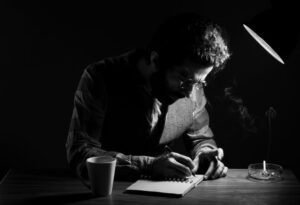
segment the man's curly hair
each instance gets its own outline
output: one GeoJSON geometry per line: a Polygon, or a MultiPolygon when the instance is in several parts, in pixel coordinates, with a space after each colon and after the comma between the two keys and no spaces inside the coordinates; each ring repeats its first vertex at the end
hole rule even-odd
{"type": "Polygon", "coordinates": [[[158,28],[157,32],[154,35],[148,46],[148,51],[156,51],[159,55],[159,62],[168,68],[174,65],[180,65],[187,59],[194,63],[198,64],[201,66],[214,66],[213,73],[215,73],[223,69],[224,65],[231,55],[229,50],[227,36],[222,28],[211,20],[195,13],[184,13],[170,18],[158,28]]]}

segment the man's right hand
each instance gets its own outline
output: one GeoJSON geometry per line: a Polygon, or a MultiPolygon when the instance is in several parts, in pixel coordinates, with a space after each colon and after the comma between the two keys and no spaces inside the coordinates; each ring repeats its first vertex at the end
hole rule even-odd
{"type": "Polygon", "coordinates": [[[167,154],[165,154],[155,158],[152,165],[152,173],[153,177],[158,178],[185,178],[191,175],[192,175],[192,171],[195,165],[194,164],[192,160],[188,157],[175,152],[171,152],[167,154]]]}

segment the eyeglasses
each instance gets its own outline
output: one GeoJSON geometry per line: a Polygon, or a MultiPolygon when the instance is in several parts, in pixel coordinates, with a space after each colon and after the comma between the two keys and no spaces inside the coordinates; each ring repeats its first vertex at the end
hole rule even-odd
{"type": "Polygon", "coordinates": [[[180,81],[179,85],[180,89],[185,90],[189,89],[195,85],[200,86],[198,87],[203,87],[207,86],[207,82],[205,81],[199,81],[192,79],[188,79],[184,81],[180,81]]]}

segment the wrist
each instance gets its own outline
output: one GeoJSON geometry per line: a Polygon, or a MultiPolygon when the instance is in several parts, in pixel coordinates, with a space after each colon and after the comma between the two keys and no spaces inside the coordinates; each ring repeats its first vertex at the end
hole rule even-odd
{"type": "Polygon", "coordinates": [[[194,159],[200,158],[200,156],[204,153],[206,153],[214,149],[215,149],[215,148],[208,146],[204,146],[206,147],[201,147],[196,153],[194,157],[194,159]]]}
{"type": "Polygon", "coordinates": [[[131,156],[131,164],[137,168],[135,169],[138,169],[140,174],[143,175],[151,175],[153,168],[153,162],[155,158],[154,157],[146,156],[131,156]]]}
{"type": "Polygon", "coordinates": [[[153,169],[155,158],[153,157],[147,157],[144,170],[143,169],[142,174],[150,176],[154,173],[153,172],[154,167],[153,169]]]}

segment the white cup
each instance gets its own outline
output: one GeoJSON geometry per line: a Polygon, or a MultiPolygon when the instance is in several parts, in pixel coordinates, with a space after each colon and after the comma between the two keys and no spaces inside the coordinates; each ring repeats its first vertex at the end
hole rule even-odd
{"type": "Polygon", "coordinates": [[[96,196],[104,196],[111,195],[113,187],[114,177],[115,173],[116,159],[112,157],[108,156],[100,156],[98,157],[91,157],[86,160],[87,170],[88,170],[89,180],[91,185],[92,193],[96,196]]]}

